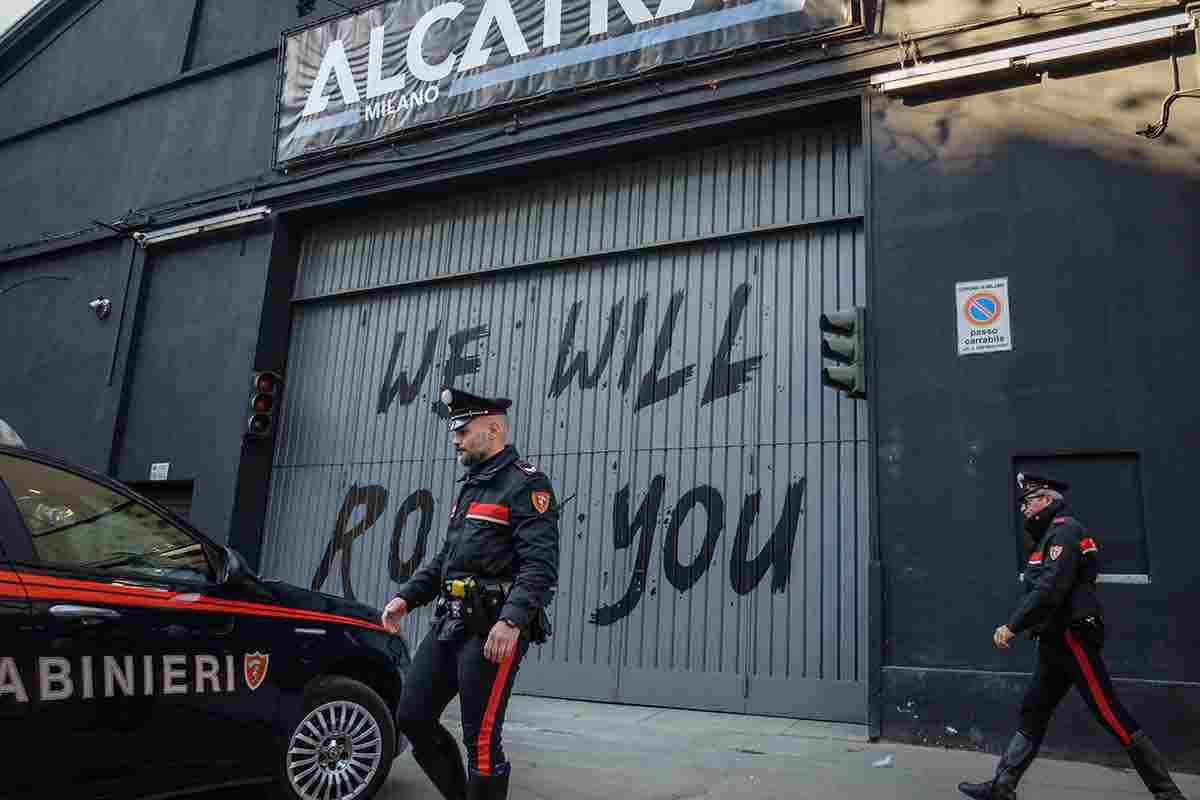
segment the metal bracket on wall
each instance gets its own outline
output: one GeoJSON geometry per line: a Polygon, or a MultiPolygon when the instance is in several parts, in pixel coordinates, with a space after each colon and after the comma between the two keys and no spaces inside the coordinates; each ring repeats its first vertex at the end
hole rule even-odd
{"type": "MultiPolygon", "coordinates": [[[[1184,8],[1190,20],[1196,42],[1196,54],[1200,59],[1200,3],[1190,3],[1184,8]]],[[[1200,60],[1196,66],[1198,83],[1200,83],[1200,60]]]]}
{"type": "MultiPolygon", "coordinates": [[[[1200,99],[1200,87],[1191,89],[1181,89],[1179,85],[1179,74],[1175,49],[1171,50],[1174,84],[1174,91],[1167,95],[1163,102],[1159,122],[1155,123],[1148,123],[1144,129],[1135,132],[1147,139],[1155,139],[1165,133],[1169,123],[1169,116],[1171,105],[1180,98],[1189,98],[1200,99]]],[[[1187,26],[1192,30],[1196,43],[1196,53],[1200,57],[1200,3],[1192,3],[1186,6],[1187,26]]],[[[1200,63],[1197,67],[1197,81],[1200,85],[1200,63]]]]}

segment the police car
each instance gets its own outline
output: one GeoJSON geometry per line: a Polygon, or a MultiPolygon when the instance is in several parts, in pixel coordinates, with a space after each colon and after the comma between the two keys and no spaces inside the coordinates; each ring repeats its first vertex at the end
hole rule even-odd
{"type": "Polygon", "coordinates": [[[172,513],[111,480],[29,450],[0,446],[0,783],[0,796],[133,798],[245,783],[267,783],[280,798],[370,798],[383,782],[402,747],[393,717],[409,655],[405,642],[379,626],[379,612],[346,600],[258,578],[234,550],[215,544],[172,513]]]}

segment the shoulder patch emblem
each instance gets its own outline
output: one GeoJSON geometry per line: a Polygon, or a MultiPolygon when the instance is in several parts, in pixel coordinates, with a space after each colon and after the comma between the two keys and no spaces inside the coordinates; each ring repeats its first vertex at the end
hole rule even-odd
{"type": "Polygon", "coordinates": [[[551,497],[549,492],[541,491],[535,491],[531,493],[532,503],[536,511],[540,514],[544,514],[550,507],[551,497]]]}
{"type": "Polygon", "coordinates": [[[1063,552],[1063,547],[1059,545],[1055,545],[1051,547],[1049,552],[1051,560],[1057,560],[1063,552]]]}

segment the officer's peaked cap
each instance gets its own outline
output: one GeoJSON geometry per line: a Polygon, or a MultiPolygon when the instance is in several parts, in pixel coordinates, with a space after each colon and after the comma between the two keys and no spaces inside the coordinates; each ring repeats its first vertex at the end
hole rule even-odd
{"type": "Polygon", "coordinates": [[[502,414],[513,404],[509,398],[488,398],[475,395],[460,389],[446,387],[442,389],[440,400],[447,406],[450,420],[449,428],[452,432],[461,429],[474,417],[487,415],[502,414]]]}
{"type": "Polygon", "coordinates": [[[1020,500],[1024,500],[1042,490],[1051,490],[1062,493],[1069,489],[1069,484],[1066,482],[1026,473],[1018,473],[1016,477],[1020,500]]]}

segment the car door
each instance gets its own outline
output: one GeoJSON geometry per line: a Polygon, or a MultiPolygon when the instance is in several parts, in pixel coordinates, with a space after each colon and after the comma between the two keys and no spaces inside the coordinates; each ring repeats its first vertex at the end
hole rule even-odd
{"type": "Polygon", "coordinates": [[[5,484],[0,479],[0,741],[5,742],[6,754],[18,768],[6,770],[7,775],[5,791],[23,797],[32,796],[36,788],[33,770],[20,769],[19,765],[32,763],[33,751],[30,737],[26,737],[31,711],[31,697],[34,652],[38,649],[32,640],[30,604],[26,592],[9,559],[9,553],[21,539],[23,524],[5,484]]]}
{"type": "Polygon", "coordinates": [[[169,517],[105,480],[35,457],[0,453],[0,474],[13,492],[29,544],[12,562],[29,596],[33,630],[41,645],[35,664],[38,693],[32,715],[35,737],[55,742],[58,751],[70,754],[50,778],[88,786],[93,793],[125,796],[244,777],[248,762],[261,759],[278,700],[269,683],[251,688],[243,629],[244,609],[214,598],[222,593],[212,564],[221,551],[169,517]]]}

